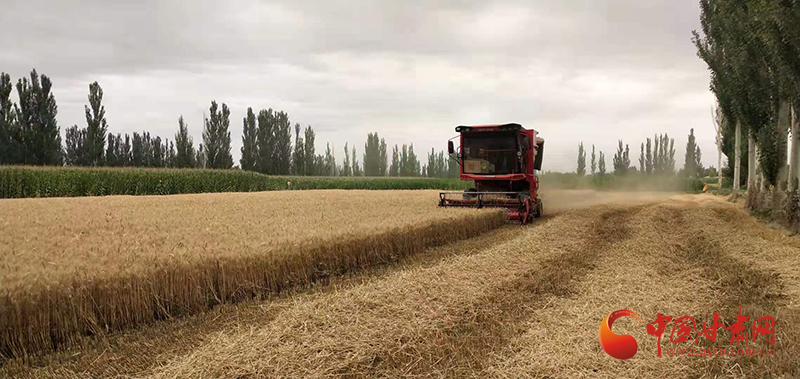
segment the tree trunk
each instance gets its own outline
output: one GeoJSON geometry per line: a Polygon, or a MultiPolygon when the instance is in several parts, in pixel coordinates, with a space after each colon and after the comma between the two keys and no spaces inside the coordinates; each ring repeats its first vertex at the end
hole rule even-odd
{"type": "Polygon", "coordinates": [[[760,165],[760,149],[756,144],[755,151],[755,157],[754,161],[756,169],[755,170],[755,174],[758,179],[759,191],[762,197],[769,188],[769,184],[766,182],[763,169],[760,165]]]}
{"type": "Polygon", "coordinates": [[[722,147],[721,138],[718,138],[718,142],[719,141],[717,145],[718,149],[718,163],[717,167],[718,175],[718,194],[722,189],[722,184],[723,180],[722,173],[722,147]]]}
{"type": "Polygon", "coordinates": [[[741,123],[737,120],[735,131],[735,155],[734,174],[733,187],[734,197],[735,199],[738,195],[740,185],[741,153],[741,123]]]}
{"type": "Polygon", "coordinates": [[[748,191],[753,190],[757,190],[755,185],[756,179],[756,145],[755,140],[751,133],[748,133],[748,179],[747,181],[748,185],[747,187],[748,191]]]}
{"type": "MultiPolygon", "coordinates": [[[[788,148],[791,148],[791,142],[789,132],[791,126],[790,111],[789,103],[785,101],[782,101],[779,108],[778,121],[776,125],[777,136],[787,142],[787,150],[784,152],[789,152],[788,148]]],[[[785,190],[788,186],[788,173],[786,160],[777,163],[780,165],[775,185],[775,190],[785,190]],[[787,183],[785,188],[783,183],[787,183]]],[[[788,153],[786,158],[790,155],[788,153]]]]}
{"type": "Polygon", "coordinates": [[[791,109],[791,138],[789,170],[789,188],[792,190],[796,189],[795,182],[798,177],[798,152],[800,148],[800,130],[800,116],[797,114],[798,110],[796,106],[792,106],[791,109]]]}

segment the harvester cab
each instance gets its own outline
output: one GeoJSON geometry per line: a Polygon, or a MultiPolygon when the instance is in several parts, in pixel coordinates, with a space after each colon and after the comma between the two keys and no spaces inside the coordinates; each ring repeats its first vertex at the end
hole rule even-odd
{"type": "Polygon", "coordinates": [[[537,172],[541,170],[544,148],[544,141],[535,130],[523,128],[518,123],[492,125],[458,126],[455,130],[460,134],[448,142],[448,154],[459,162],[461,180],[474,182],[474,186],[462,192],[440,192],[439,207],[467,207],[482,208],[487,207],[506,208],[508,220],[515,220],[525,224],[543,215],[543,204],[538,195],[539,184],[537,172]],[[458,149],[454,145],[454,139],[459,139],[458,149]]]}

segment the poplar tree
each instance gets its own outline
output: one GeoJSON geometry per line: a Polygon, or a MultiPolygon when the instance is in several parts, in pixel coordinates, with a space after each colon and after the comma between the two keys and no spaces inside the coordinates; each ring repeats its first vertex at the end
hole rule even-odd
{"type": "Polygon", "coordinates": [[[380,141],[377,133],[368,133],[366,142],[364,146],[365,148],[363,156],[363,167],[365,176],[379,176],[381,171],[380,157],[380,141]]]}
{"type": "Polygon", "coordinates": [[[226,104],[222,102],[221,109],[215,101],[212,101],[209,111],[209,117],[205,119],[205,129],[203,133],[203,139],[206,157],[205,165],[209,168],[220,169],[229,169],[233,166],[233,162],[231,154],[231,143],[229,127],[230,123],[230,112],[226,104]]]}
{"type": "Polygon", "coordinates": [[[400,176],[400,154],[398,145],[395,145],[392,151],[392,161],[389,170],[389,175],[395,177],[400,176]]]}
{"type": "Polygon", "coordinates": [[[243,119],[243,127],[242,142],[240,164],[240,169],[248,171],[258,171],[258,165],[259,152],[258,147],[258,129],[255,115],[252,108],[248,107],[246,115],[243,119]]]}
{"type": "Polygon", "coordinates": [[[685,176],[690,177],[694,177],[698,176],[697,157],[697,147],[695,141],[695,137],[692,129],[690,129],[690,133],[688,137],[686,148],[685,161],[683,170],[685,176]]]}
{"type": "Polygon", "coordinates": [[[296,175],[305,175],[305,154],[304,149],[305,145],[301,131],[301,127],[299,123],[296,123],[294,128],[295,130],[295,141],[294,150],[292,158],[292,162],[293,172],[296,175]]]}
{"type": "Polygon", "coordinates": [[[191,168],[196,166],[195,160],[196,154],[193,144],[193,139],[188,132],[188,126],[185,122],[183,116],[181,115],[178,120],[179,129],[175,136],[175,147],[176,149],[174,166],[178,168],[191,168]]]}
{"type": "Polygon", "coordinates": [[[58,111],[55,96],[51,93],[52,81],[45,75],[39,76],[35,69],[30,73],[30,81],[26,78],[20,79],[16,86],[19,102],[19,107],[15,108],[17,128],[17,138],[19,150],[16,163],[35,165],[62,165],[61,135],[56,118],[58,111]]]}
{"type": "Polygon", "coordinates": [[[275,174],[283,175],[287,175],[291,172],[292,158],[292,132],[291,123],[286,112],[280,111],[275,116],[275,124],[273,128],[274,134],[274,150],[272,156],[275,174]]]}
{"type": "Polygon", "coordinates": [[[356,149],[355,146],[352,149],[352,163],[351,161],[352,169],[352,175],[355,176],[361,176],[364,174],[363,173],[357,159],[356,149]]]}
{"type": "Polygon", "coordinates": [[[606,174],[606,165],[605,160],[604,153],[601,151],[599,155],[599,174],[602,176],[606,174]]]}
{"type": "Polygon", "coordinates": [[[7,164],[17,163],[19,147],[15,137],[17,133],[17,127],[14,109],[10,96],[13,86],[9,75],[4,72],[0,73],[0,165],[7,164]]]}
{"type": "Polygon", "coordinates": [[[646,174],[645,159],[645,147],[643,142],[641,145],[641,148],[639,162],[639,169],[641,174],[646,174]]]}
{"type": "Polygon", "coordinates": [[[89,105],[85,105],[85,116],[87,123],[84,145],[84,164],[90,166],[100,166],[104,164],[104,152],[106,140],[106,135],[108,128],[105,116],[105,110],[102,104],[103,95],[103,91],[99,84],[95,81],[89,85],[89,96],[88,94],[89,105]]]}
{"type": "Polygon", "coordinates": [[[275,126],[274,114],[272,109],[263,109],[259,111],[257,118],[257,126],[256,141],[258,146],[257,151],[257,165],[259,172],[266,174],[275,174],[273,159],[274,157],[274,151],[276,147],[274,130],[275,126]]]}
{"type": "Polygon", "coordinates": [[[344,148],[344,156],[342,174],[344,176],[352,176],[352,172],[350,159],[350,155],[348,145],[348,143],[345,143],[344,148]]]}
{"type": "Polygon", "coordinates": [[[380,176],[386,176],[388,172],[388,159],[387,146],[385,141],[382,137],[380,141],[378,160],[379,160],[378,167],[379,167],[378,174],[380,176]]]}
{"type": "Polygon", "coordinates": [[[315,133],[309,124],[304,131],[304,137],[305,169],[305,175],[313,176],[314,175],[318,175],[316,164],[315,143],[315,133]]]}

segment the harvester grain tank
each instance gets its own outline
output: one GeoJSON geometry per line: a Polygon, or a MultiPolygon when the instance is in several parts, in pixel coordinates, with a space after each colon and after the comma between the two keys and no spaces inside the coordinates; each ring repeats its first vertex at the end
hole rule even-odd
{"type": "Polygon", "coordinates": [[[460,168],[460,180],[474,181],[474,187],[461,192],[441,192],[439,206],[484,208],[488,207],[505,208],[509,219],[525,224],[543,215],[543,204],[538,195],[539,183],[537,172],[541,170],[544,150],[544,141],[535,130],[523,128],[519,123],[491,125],[459,126],[454,130],[460,135],[448,141],[448,151],[451,157],[458,160],[460,168]],[[453,140],[457,138],[460,143],[456,150],[453,140]]]}

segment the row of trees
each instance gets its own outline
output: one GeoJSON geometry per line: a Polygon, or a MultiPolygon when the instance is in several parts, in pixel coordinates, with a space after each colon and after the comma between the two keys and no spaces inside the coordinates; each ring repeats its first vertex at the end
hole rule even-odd
{"type": "MultiPolygon", "coordinates": [[[[643,175],[675,175],[675,156],[674,139],[669,138],[667,134],[654,136],[654,139],[647,138],[646,143],[642,143],[638,169],[631,165],[630,152],[630,147],[621,140],[618,141],[618,147],[612,161],[615,175],[626,175],[632,172],[637,172],[643,175]]],[[[691,158],[687,155],[687,162],[684,168],[679,173],[686,176],[696,177],[702,175],[703,171],[700,161],[700,150],[695,143],[692,129],[687,146],[687,151],[692,150],[691,158]]],[[[592,144],[591,161],[591,175],[606,175],[605,153],[600,152],[598,161],[595,146],[592,144]]],[[[578,151],[577,174],[583,177],[586,173],[586,152],[583,143],[580,143],[578,151]]]]}
{"type": "Polygon", "coordinates": [[[54,95],[51,93],[52,81],[45,74],[40,77],[34,69],[30,75],[30,80],[26,78],[19,79],[16,88],[19,99],[19,104],[11,103],[10,96],[13,87],[10,76],[4,72],[0,74],[0,164],[58,165],[62,164],[61,135],[56,118],[58,111],[54,95]]]}
{"type": "Polygon", "coordinates": [[[780,180],[788,179],[789,186],[795,187],[798,167],[798,148],[800,144],[800,121],[797,114],[800,109],[800,1],[744,0],[700,0],[702,33],[693,30],[693,40],[700,58],[707,64],[711,74],[710,87],[716,98],[719,111],[713,116],[718,127],[718,149],[728,157],[728,165],[733,167],[734,194],[738,193],[739,185],[746,181],[749,193],[755,188],[757,177],[765,186],[777,186],[780,180]],[[791,135],[790,165],[786,176],[787,139],[791,135]],[[742,135],[747,137],[747,146],[742,145],[742,135]],[[743,164],[748,172],[741,173],[743,164]]]}
{"type": "MultiPolygon", "coordinates": [[[[155,167],[231,169],[234,165],[231,153],[230,110],[226,104],[211,101],[208,117],[204,117],[203,140],[196,148],[183,116],[178,118],[178,129],[172,141],[155,136],[146,131],[123,135],[110,133],[103,103],[103,90],[97,82],[89,84],[88,103],[85,107],[86,127],[74,125],[65,129],[65,140],[62,148],[60,129],[56,121],[57,109],[55,98],[51,92],[52,83],[48,77],[33,70],[30,77],[19,80],[16,87],[20,102],[16,105],[9,100],[12,89],[11,77],[5,73],[0,74],[0,164],[155,167]]],[[[239,164],[240,169],[274,175],[383,176],[407,176],[458,177],[458,164],[441,152],[430,151],[427,165],[421,165],[412,145],[394,146],[390,165],[386,141],[373,132],[368,134],[360,164],[355,146],[344,145],[344,163],[338,166],[331,145],[327,144],[323,155],[315,152],[315,133],[311,125],[303,129],[299,123],[292,125],[286,112],[266,108],[256,112],[249,107],[243,121],[241,157],[239,164]]]]}

